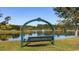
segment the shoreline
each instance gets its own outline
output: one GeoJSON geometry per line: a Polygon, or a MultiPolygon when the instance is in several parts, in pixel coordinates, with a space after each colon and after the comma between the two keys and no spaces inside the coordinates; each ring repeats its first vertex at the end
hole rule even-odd
{"type": "MultiPolygon", "coordinates": [[[[0,35],[4,35],[4,34],[8,35],[15,34],[20,34],[22,32],[19,30],[0,30],[0,35]]],[[[74,35],[75,33],[75,31],[73,30],[67,30],[67,31],[65,34],[69,33],[67,34],[71,34],[74,35]]],[[[62,30],[55,30],[55,34],[64,34],[63,32],[62,30]]],[[[31,33],[33,31],[31,30],[27,31],[24,33],[31,33]]],[[[78,30],[78,34],[79,36],[79,32],[78,30]]]]}
{"type": "MultiPolygon", "coordinates": [[[[71,38],[66,38],[58,39],[54,39],[55,41],[60,40],[70,40],[75,39],[79,39],[79,37],[75,37],[71,38]]],[[[7,42],[18,41],[22,41],[19,39],[17,40],[6,40],[4,41],[0,40],[0,42],[7,42]]]]}

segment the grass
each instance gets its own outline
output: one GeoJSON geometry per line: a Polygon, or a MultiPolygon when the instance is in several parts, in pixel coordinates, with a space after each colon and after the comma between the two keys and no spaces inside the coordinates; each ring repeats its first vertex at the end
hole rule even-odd
{"type": "Polygon", "coordinates": [[[54,46],[49,43],[51,42],[43,42],[31,43],[28,47],[26,46],[22,48],[20,46],[20,41],[0,41],[0,51],[78,51],[79,49],[79,38],[71,38],[69,39],[59,40],[55,40],[55,45],[54,46]]]}

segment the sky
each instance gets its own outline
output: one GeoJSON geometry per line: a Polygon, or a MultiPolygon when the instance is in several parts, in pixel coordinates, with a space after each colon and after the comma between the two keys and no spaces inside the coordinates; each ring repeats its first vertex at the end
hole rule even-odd
{"type": "MultiPolygon", "coordinates": [[[[3,18],[7,16],[11,16],[11,20],[9,22],[10,24],[23,25],[24,23],[33,19],[35,19],[39,17],[53,24],[56,24],[57,22],[58,19],[59,21],[59,17],[56,15],[54,10],[52,9],[54,8],[48,7],[0,7],[0,13],[3,13],[3,18]]],[[[33,22],[29,24],[35,25],[39,23],[40,22],[33,22]]],[[[42,23],[41,21],[40,23],[42,23]]],[[[1,21],[1,20],[0,19],[0,21],[1,21]]]]}

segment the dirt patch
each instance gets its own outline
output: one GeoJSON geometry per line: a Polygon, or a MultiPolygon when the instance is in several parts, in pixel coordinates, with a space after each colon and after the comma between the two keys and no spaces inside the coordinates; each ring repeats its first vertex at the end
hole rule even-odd
{"type": "Polygon", "coordinates": [[[69,42],[69,44],[75,45],[79,45],[79,41],[73,41],[69,42]]]}

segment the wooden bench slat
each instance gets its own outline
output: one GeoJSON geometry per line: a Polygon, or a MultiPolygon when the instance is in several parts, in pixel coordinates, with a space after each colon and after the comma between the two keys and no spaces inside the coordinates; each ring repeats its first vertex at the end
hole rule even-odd
{"type": "Polygon", "coordinates": [[[50,41],[54,38],[51,36],[39,36],[37,37],[28,37],[27,43],[28,42],[34,42],[45,41],[50,41]]]}

